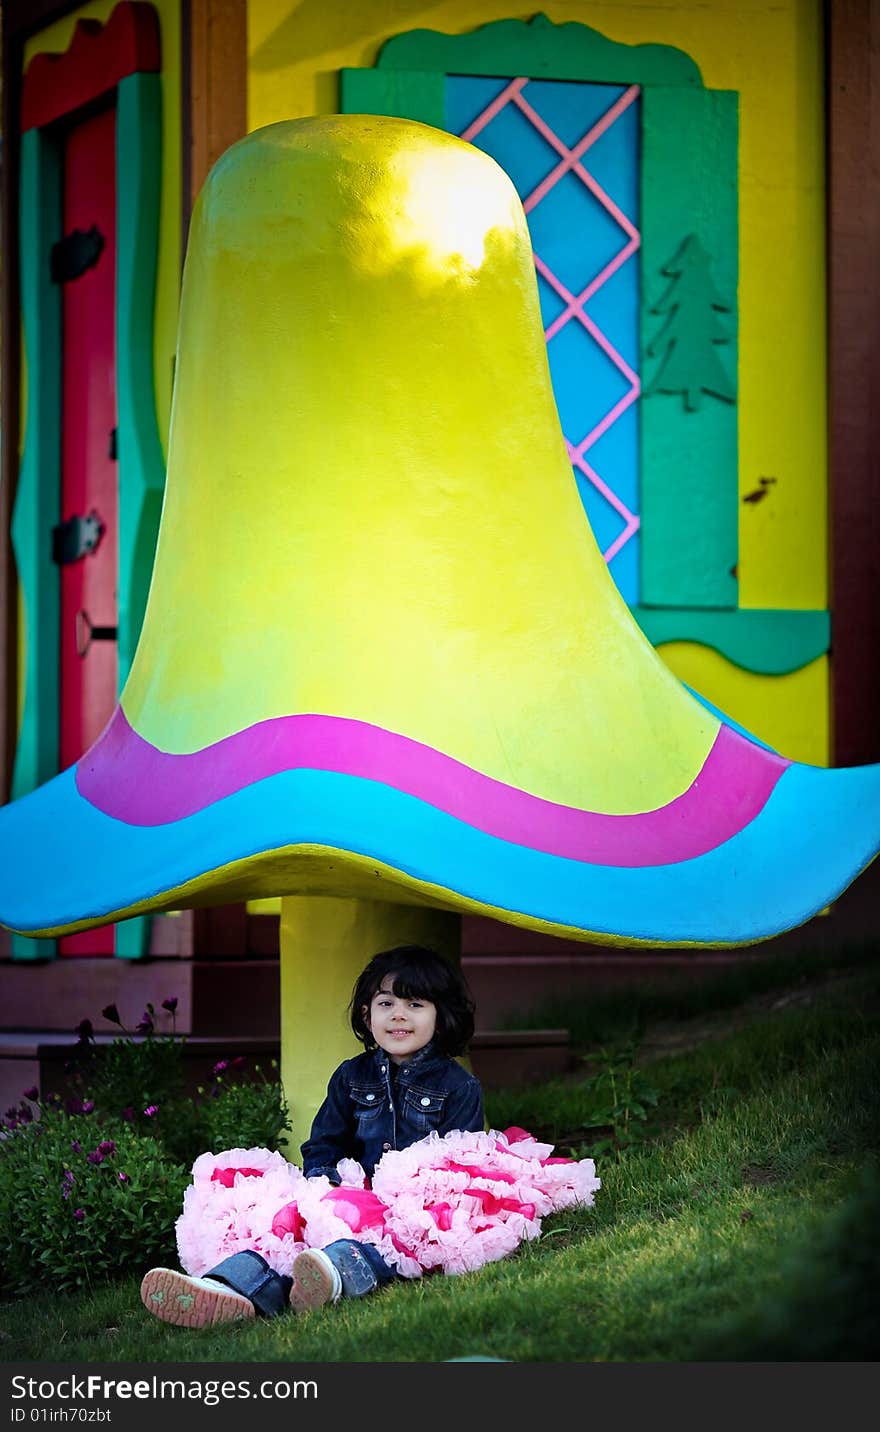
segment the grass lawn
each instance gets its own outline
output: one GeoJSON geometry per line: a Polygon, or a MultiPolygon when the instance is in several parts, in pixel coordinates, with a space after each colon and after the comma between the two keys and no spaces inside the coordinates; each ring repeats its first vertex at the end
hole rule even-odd
{"type": "Polygon", "coordinates": [[[462,1277],[401,1282],[363,1301],[349,1301],[304,1315],[196,1331],[172,1328],[151,1317],[138,1302],[139,1266],[116,1282],[64,1297],[51,1292],[0,1306],[0,1356],[5,1361],[124,1362],[434,1362],[473,1356],[538,1362],[874,1361],[880,1341],[880,1176],[877,1172],[880,955],[863,952],[853,961],[806,966],[800,975],[780,963],[776,989],[763,968],[750,989],[739,974],[715,982],[715,994],[661,999],[616,995],[603,1020],[600,1001],[587,1011],[568,1010],[567,1024],[584,1032],[582,1072],[550,1084],[487,1094],[487,1114],[493,1127],[520,1124],[557,1142],[559,1151],[594,1155],[603,1185],[594,1207],[546,1219],[542,1237],[507,1260],[462,1277]],[[595,1078],[610,1068],[614,1078],[611,1102],[595,1078]]]}

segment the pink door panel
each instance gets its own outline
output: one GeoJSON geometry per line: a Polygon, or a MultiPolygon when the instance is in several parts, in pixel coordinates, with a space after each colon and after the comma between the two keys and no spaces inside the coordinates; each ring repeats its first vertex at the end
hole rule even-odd
{"type": "MultiPolygon", "coordinates": [[[[81,245],[87,266],[63,283],[62,478],[61,521],[76,533],[75,518],[85,522],[92,549],[61,564],[60,709],[60,769],[73,764],[98,736],[112,714],[117,694],[117,465],[115,458],[116,399],[115,382],[115,264],[116,254],[115,107],[106,109],[73,126],[65,142],[63,234],[81,245]]],[[[113,954],[113,926],[61,939],[62,955],[113,954]]]]}

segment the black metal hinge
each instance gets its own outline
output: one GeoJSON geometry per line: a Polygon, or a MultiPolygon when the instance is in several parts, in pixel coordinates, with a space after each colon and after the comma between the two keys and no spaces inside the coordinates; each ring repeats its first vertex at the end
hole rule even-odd
{"type": "Polygon", "coordinates": [[[96,550],[105,530],[105,525],[94,508],[86,517],[74,516],[52,528],[52,561],[61,566],[68,565],[96,550]]]}
{"type": "Polygon", "coordinates": [[[89,269],[97,264],[105,244],[105,238],[95,224],[87,231],[75,229],[53,245],[50,252],[50,269],[52,282],[60,284],[76,279],[89,269]]]}
{"type": "Polygon", "coordinates": [[[76,613],[76,644],[77,654],[83,659],[93,641],[116,641],[119,629],[115,626],[107,626],[93,625],[88,615],[83,609],[76,613]]]}

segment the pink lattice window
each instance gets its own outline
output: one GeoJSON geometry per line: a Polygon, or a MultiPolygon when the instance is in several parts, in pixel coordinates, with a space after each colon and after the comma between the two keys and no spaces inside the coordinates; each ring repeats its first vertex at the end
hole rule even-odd
{"type": "Polygon", "coordinates": [[[530,80],[521,76],[509,82],[451,75],[447,82],[446,102],[450,128],[497,158],[516,184],[530,225],[553,383],[563,431],[584,505],[603,554],[628,602],[638,602],[638,431],[635,407],[640,391],[638,368],[638,199],[638,84],[630,87],[530,80]]]}

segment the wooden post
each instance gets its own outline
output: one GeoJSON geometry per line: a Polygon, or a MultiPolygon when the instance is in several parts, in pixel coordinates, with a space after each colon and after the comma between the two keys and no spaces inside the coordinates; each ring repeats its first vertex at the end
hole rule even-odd
{"type": "Polygon", "coordinates": [[[856,765],[880,760],[880,564],[877,560],[880,520],[877,497],[880,478],[880,276],[876,265],[880,241],[880,183],[876,161],[880,150],[880,0],[834,0],[826,6],[828,125],[829,464],[832,636],[831,668],[833,736],[832,765],[856,765]]]}
{"type": "MultiPolygon", "coordinates": [[[[191,210],[210,169],[221,153],[247,133],[247,0],[181,0],[182,44],[181,69],[182,98],[181,199],[181,265],[185,256],[191,210]]],[[[196,910],[193,926],[193,953],[200,957],[245,957],[247,950],[247,919],[244,904],[224,906],[222,911],[196,910]]]]}
{"type": "Polygon", "coordinates": [[[182,42],[183,125],[182,177],[183,245],[185,251],[189,217],[196,198],[212,165],[227,148],[247,133],[247,0],[184,0],[182,42]]]}

